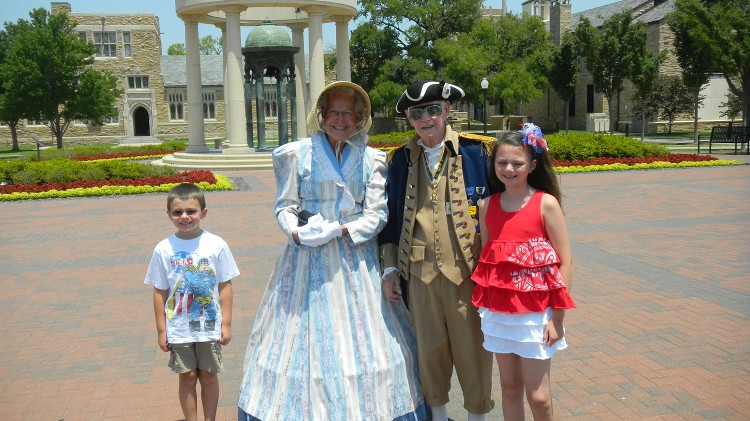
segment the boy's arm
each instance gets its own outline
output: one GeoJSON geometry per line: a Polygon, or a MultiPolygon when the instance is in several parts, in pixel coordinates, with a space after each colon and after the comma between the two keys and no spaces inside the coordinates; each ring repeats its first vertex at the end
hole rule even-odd
{"type": "Polygon", "coordinates": [[[228,281],[219,283],[218,287],[219,293],[219,297],[221,308],[222,321],[221,332],[221,336],[220,345],[227,345],[231,340],[232,305],[232,283],[230,279],[228,281]]]}
{"type": "Polygon", "coordinates": [[[153,297],[154,310],[157,334],[158,338],[158,344],[161,350],[165,352],[169,351],[169,346],[167,341],[166,324],[165,304],[167,300],[169,291],[156,288],[154,288],[153,297]]]}

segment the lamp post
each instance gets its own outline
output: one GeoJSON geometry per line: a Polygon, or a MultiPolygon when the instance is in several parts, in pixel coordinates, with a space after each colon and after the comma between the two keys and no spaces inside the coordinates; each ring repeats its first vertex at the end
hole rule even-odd
{"type": "Polygon", "coordinates": [[[489,83],[486,77],[481,81],[481,87],[483,91],[484,106],[483,109],[483,117],[484,129],[483,131],[486,136],[487,132],[487,99],[486,95],[489,83]]]}

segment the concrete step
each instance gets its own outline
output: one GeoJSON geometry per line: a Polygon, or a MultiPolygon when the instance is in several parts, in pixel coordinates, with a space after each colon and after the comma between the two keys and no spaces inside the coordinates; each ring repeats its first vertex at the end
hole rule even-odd
{"type": "Polygon", "coordinates": [[[197,169],[220,170],[265,170],[272,169],[272,157],[270,153],[266,152],[255,152],[243,154],[230,154],[213,150],[207,153],[197,153],[177,152],[172,155],[164,156],[162,159],[151,162],[154,164],[174,166],[181,170],[197,169]]]}

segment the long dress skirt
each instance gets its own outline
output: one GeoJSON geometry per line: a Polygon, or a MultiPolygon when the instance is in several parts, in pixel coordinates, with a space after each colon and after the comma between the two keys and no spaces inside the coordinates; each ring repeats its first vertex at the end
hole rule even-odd
{"type": "Polygon", "coordinates": [[[376,240],[354,245],[349,238],[341,237],[319,247],[287,245],[279,257],[258,311],[251,333],[246,353],[239,402],[240,420],[414,420],[426,418],[426,409],[419,386],[416,359],[416,344],[407,310],[402,302],[392,304],[382,293],[376,240]]]}

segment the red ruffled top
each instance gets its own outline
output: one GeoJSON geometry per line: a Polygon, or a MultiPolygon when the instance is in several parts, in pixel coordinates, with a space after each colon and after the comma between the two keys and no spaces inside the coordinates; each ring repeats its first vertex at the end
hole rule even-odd
{"type": "Polygon", "coordinates": [[[472,275],[472,280],[476,283],[472,297],[473,304],[478,307],[485,307],[493,311],[509,313],[543,312],[548,308],[557,309],[575,308],[575,304],[568,292],[559,270],[560,260],[547,235],[541,211],[541,202],[544,192],[536,191],[524,207],[515,212],[505,212],[500,205],[500,192],[491,196],[487,211],[486,222],[489,239],[482,251],[477,265],[472,275]]]}

